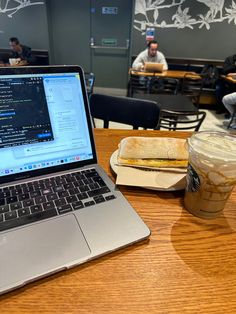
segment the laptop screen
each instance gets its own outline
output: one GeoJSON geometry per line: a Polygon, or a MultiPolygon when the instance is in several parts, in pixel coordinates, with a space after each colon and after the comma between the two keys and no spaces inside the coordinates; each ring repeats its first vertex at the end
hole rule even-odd
{"type": "Polygon", "coordinates": [[[85,107],[84,102],[84,97],[81,84],[81,74],[61,71],[63,73],[49,73],[37,74],[37,73],[1,75],[0,79],[0,177],[6,176],[68,164],[79,163],[93,158],[93,153],[85,107]]]}

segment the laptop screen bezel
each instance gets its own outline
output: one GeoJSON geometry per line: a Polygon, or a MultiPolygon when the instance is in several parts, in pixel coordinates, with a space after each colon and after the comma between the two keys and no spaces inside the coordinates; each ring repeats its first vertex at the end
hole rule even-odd
{"type": "Polygon", "coordinates": [[[90,112],[88,98],[86,88],[85,86],[84,73],[83,69],[79,66],[71,65],[65,65],[61,66],[43,66],[21,67],[8,67],[0,68],[0,75],[6,75],[39,74],[44,74],[67,73],[78,73],[81,78],[81,85],[82,91],[87,122],[90,139],[91,143],[92,153],[92,159],[83,160],[76,162],[49,167],[41,169],[33,170],[26,171],[23,173],[8,175],[0,177],[0,184],[15,181],[49,174],[79,168],[97,163],[97,159],[95,146],[90,112]]]}

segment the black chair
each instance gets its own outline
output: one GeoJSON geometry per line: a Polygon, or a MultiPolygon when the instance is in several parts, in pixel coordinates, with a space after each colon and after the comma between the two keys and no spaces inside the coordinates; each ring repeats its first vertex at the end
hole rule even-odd
{"type": "Polygon", "coordinates": [[[157,77],[153,80],[152,85],[150,91],[150,93],[159,94],[169,94],[176,95],[179,90],[179,88],[180,84],[178,79],[165,77],[157,77]]]}
{"type": "Polygon", "coordinates": [[[158,122],[159,114],[159,108],[156,103],[156,102],[138,99],[127,97],[121,97],[111,96],[99,94],[92,94],[90,97],[90,109],[92,118],[102,119],[104,122],[104,128],[108,128],[110,121],[126,124],[133,126],[133,129],[137,129],[141,127],[145,129],[149,128],[152,129],[156,128],[158,122]]]}
{"type": "Polygon", "coordinates": [[[194,105],[198,108],[199,108],[200,97],[201,97],[203,85],[204,83],[203,79],[201,76],[195,77],[193,75],[186,73],[183,79],[181,93],[186,96],[190,98],[194,105]]]}
{"type": "Polygon", "coordinates": [[[131,97],[138,95],[148,94],[151,93],[152,86],[155,79],[155,76],[152,76],[140,75],[140,71],[131,70],[133,71],[130,73],[130,77],[129,81],[128,88],[127,96],[131,97]]]}
{"type": "Polygon", "coordinates": [[[85,80],[86,88],[88,96],[89,98],[90,96],[93,92],[94,85],[95,81],[95,77],[94,73],[90,72],[89,74],[89,72],[85,72],[85,80]]]}
{"type": "Polygon", "coordinates": [[[189,112],[185,111],[183,112],[181,111],[177,111],[165,110],[164,109],[160,111],[159,119],[157,128],[158,130],[162,129],[166,129],[171,131],[182,130],[191,130],[198,131],[200,127],[206,116],[206,113],[203,111],[198,111],[198,110],[194,112],[193,111],[189,112]]]}

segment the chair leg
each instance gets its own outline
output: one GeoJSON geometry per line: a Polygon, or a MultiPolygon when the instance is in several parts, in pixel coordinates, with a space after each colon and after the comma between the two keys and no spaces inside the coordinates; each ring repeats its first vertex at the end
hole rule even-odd
{"type": "Polygon", "coordinates": [[[236,114],[236,111],[231,117],[231,118],[227,127],[227,129],[229,129],[232,123],[235,118],[236,114]]]}

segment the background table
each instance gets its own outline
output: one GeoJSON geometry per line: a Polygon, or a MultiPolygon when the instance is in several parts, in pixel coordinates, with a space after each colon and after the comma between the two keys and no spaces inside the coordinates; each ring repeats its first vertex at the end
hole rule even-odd
{"type": "Polygon", "coordinates": [[[151,76],[162,77],[166,77],[170,78],[183,79],[186,75],[193,78],[200,79],[201,77],[201,76],[194,72],[177,70],[166,70],[162,72],[154,72],[138,71],[131,68],[129,72],[130,72],[131,75],[148,76],[153,77],[151,76]]]}
{"type": "MultiPolygon", "coordinates": [[[[155,101],[160,108],[161,109],[177,111],[189,111],[194,112],[198,110],[194,105],[190,98],[184,95],[179,94],[175,95],[163,94],[138,94],[139,98],[155,101]]],[[[135,93],[134,95],[134,99],[136,97],[135,93]]]]}
{"type": "MultiPolygon", "coordinates": [[[[183,313],[236,313],[236,195],[234,191],[228,202],[223,216],[213,220],[203,220],[193,216],[183,209],[183,191],[175,192],[160,192],[131,187],[122,186],[121,190],[153,232],[149,239],[143,242],[115,252],[88,263],[41,280],[15,291],[0,297],[0,313],[81,313],[159,313],[163,314],[172,313],[176,314],[183,313]]],[[[113,151],[117,149],[117,145],[122,138],[135,135],[146,136],[164,136],[187,137],[189,133],[176,132],[112,130],[96,129],[95,133],[98,152],[99,162],[113,180],[115,180],[109,165],[109,159],[113,151]]]]}
{"type": "Polygon", "coordinates": [[[235,74],[232,78],[232,76],[222,75],[221,77],[226,81],[232,84],[236,84],[236,76],[235,74]]]}

